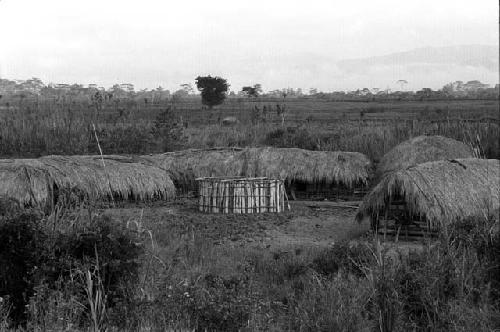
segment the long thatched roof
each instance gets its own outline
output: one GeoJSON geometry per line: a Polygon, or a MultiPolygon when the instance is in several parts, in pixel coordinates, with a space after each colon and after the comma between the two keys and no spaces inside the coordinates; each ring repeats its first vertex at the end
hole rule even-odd
{"type": "Polygon", "coordinates": [[[29,160],[24,164],[18,161],[14,162],[7,162],[3,159],[0,163],[0,197],[5,197],[12,198],[24,205],[35,206],[45,205],[52,194],[52,191],[48,184],[49,182],[47,172],[40,168],[29,164],[29,160]]]}
{"type": "Polygon", "coordinates": [[[158,155],[141,156],[146,160],[170,173],[175,181],[179,183],[188,183],[199,177],[243,176],[250,177],[270,177],[290,181],[341,183],[347,186],[352,186],[358,183],[366,184],[372,171],[372,165],[369,159],[361,153],[351,152],[312,151],[294,148],[276,148],[266,147],[264,148],[229,149],[189,150],[166,153],[158,155]]]}
{"type": "Polygon", "coordinates": [[[474,157],[473,151],[471,147],[459,141],[449,138],[441,136],[419,136],[403,142],[398,145],[385,154],[377,167],[376,173],[378,178],[392,171],[404,169],[426,162],[450,159],[466,158],[470,158],[474,157]]]}
{"type": "Polygon", "coordinates": [[[372,163],[365,155],[355,152],[325,151],[313,151],[295,148],[273,148],[267,147],[263,148],[246,149],[244,158],[245,160],[244,166],[243,175],[248,176],[261,176],[277,178],[287,181],[299,181],[312,183],[316,182],[341,183],[349,187],[351,187],[358,183],[367,184],[368,179],[372,171],[372,163]]]}
{"type": "Polygon", "coordinates": [[[484,159],[469,158],[462,159],[428,162],[406,169],[397,171],[387,175],[379,182],[365,198],[358,211],[356,218],[359,222],[368,216],[376,219],[379,214],[389,209],[390,202],[397,197],[402,197],[413,214],[425,216],[431,227],[436,229],[447,223],[469,217],[486,217],[490,215],[498,215],[500,200],[500,161],[495,159],[488,160],[484,159]]]}
{"type": "Polygon", "coordinates": [[[175,196],[175,188],[172,181],[166,172],[156,167],[139,163],[131,158],[118,156],[49,156],[36,159],[0,160],[0,196],[6,196],[15,199],[24,205],[41,206],[46,206],[51,203],[53,199],[57,199],[57,194],[65,190],[78,193],[94,199],[103,199],[118,198],[128,200],[149,200],[155,198],[168,199],[175,196]]]}
{"type": "Polygon", "coordinates": [[[185,183],[190,182],[199,177],[241,176],[242,161],[241,157],[243,149],[218,148],[203,150],[193,149],[150,155],[141,156],[142,160],[166,171],[171,175],[172,179],[179,183],[185,183]]]}

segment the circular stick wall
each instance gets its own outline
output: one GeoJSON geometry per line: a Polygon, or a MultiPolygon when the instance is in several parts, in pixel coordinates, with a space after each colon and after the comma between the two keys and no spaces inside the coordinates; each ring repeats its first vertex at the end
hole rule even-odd
{"type": "Polygon", "coordinates": [[[264,177],[256,178],[247,178],[233,177],[227,178],[213,177],[197,178],[196,180],[199,185],[199,210],[203,212],[218,213],[251,213],[274,212],[280,212],[284,211],[286,194],[284,188],[283,181],[275,179],[269,179],[264,177]]]}

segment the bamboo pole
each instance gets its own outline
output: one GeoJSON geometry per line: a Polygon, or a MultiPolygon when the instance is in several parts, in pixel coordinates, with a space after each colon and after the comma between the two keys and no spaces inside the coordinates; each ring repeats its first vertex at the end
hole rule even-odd
{"type": "Polygon", "coordinates": [[[238,192],[239,208],[239,212],[237,213],[244,213],[244,195],[242,186],[241,182],[238,182],[237,187],[238,185],[238,192]]]}
{"type": "Polygon", "coordinates": [[[269,208],[269,212],[276,212],[276,208],[275,210],[276,204],[276,197],[274,193],[276,190],[275,186],[274,185],[274,181],[269,181],[269,205],[268,203],[269,208]]]}
{"type": "Polygon", "coordinates": [[[203,202],[202,208],[203,212],[207,212],[208,199],[207,192],[207,182],[204,180],[202,180],[203,202]]]}
{"type": "Polygon", "coordinates": [[[279,184],[279,180],[276,180],[275,183],[276,189],[275,193],[276,201],[276,212],[281,212],[280,205],[281,204],[280,201],[281,188],[279,184]]]}
{"type": "Polygon", "coordinates": [[[247,211],[247,200],[246,185],[245,181],[239,181],[239,186],[241,187],[242,201],[242,213],[246,213],[247,211]]]}
{"type": "Polygon", "coordinates": [[[240,181],[243,191],[243,201],[244,209],[243,213],[248,213],[248,205],[249,207],[248,200],[248,194],[247,187],[248,181],[242,181],[241,183],[240,181]]]}
{"type": "Polygon", "coordinates": [[[229,182],[226,181],[224,185],[224,211],[225,213],[229,213],[229,189],[230,185],[229,182]]]}
{"type": "Polygon", "coordinates": [[[221,194],[220,192],[222,184],[222,183],[217,181],[216,183],[215,181],[216,190],[216,194],[215,199],[216,197],[215,212],[217,213],[219,212],[221,207],[220,202],[220,198],[221,194]]]}
{"type": "Polygon", "coordinates": [[[216,195],[217,191],[217,183],[215,181],[211,181],[212,195],[212,212],[217,212],[217,208],[216,207],[217,203],[217,199],[216,195]]]}
{"type": "Polygon", "coordinates": [[[257,201],[258,195],[258,191],[257,187],[256,182],[255,180],[252,180],[251,186],[252,194],[252,195],[253,212],[258,214],[258,199],[257,201]]]}
{"type": "Polygon", "coordinates": [[[288,199],[286,195],[286,190],[283,182],[281,180],[280,182],[281,189],[282,205],[282,211],[285,211],[285,201],[288,205],[288,199]]]}
{"type": "Polygon", "coordinates": [[[264,181],[260,181],[261,193],[261,211],[263,212],[267,212],[266,205],[266,197],[267,193],[265,183],[264,181]]]}
{"type": "Polygon", "coordinates": [[[239,188],[235,183],[234,188],[235,198],[234,211],[232,212],[236,213],[240,213],[241,209],[240,208],[240,195],[239,188]]]}
{"type": "Polygon", "coordinates": [[[250,213],[254,213],[254,205],[253,192],[254,194],[253,187],[253,183],[252,181],[248,183],[249,193],[250,211],[250,213]]]}
{"type": "Polygon", "coordinates": [[[199,194],[199,211],[202,212],[203,212],[203,192],[202,190],[203,186],[203,182],[201,179],[199,182],[198,180],[199,194]]]}

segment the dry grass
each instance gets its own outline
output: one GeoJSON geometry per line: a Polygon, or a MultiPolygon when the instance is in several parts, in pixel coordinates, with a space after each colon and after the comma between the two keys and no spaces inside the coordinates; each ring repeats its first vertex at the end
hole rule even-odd
{"type": "Polygon", "coordinates": [[[54,203],[63,192],[70,192],[77,195],[82,195],[86,198],[94,200],[112,200],[117,199],[142,201],[156,199],[169,199],[175,197],[175,188],[169,176],[162,170],[153,166],[137,163],[130,158],[118,156],[106,156],[102,158],[97,156],[48,156],[38,159],[16,159],[0,161],[0,195],[15,199],[24,205],[46,207],[54,203]]]}
{"type": "Polygon", "coordinates": [[[382,158],[377,168],[377,175],[382,176],[387,173],[408,168],[425,162],[450,159],[463,158],[470,158],[474,157],[471,147],[459,141],[447,137],[437,136],[419,136],[403,142],[392,149],[382,158]]]}
{"type": "Polygon", "coordinates": [[[372,170],[372,164],[367,157],[359,153],[351,152],[311,151],[294,148],[251,148],[243,149],[223,148],[203,150],[189,150],[141,157],[146,160],[169,172],[176,183],[185,186],[193,186],[195,178],[204,177],[238,176],[255,177],[268,177],[281,179],[288,183],[292,181],[337,183],[341,183],[348,187],[358,184],[366,184],[372,170]]]}
{"type": "Polygon", "coordinates": [[[41,168],[29,164],[32,160],[26,159],[24,164],[21,160],[0,160],[0,196],[10,198],[15,200],[23,205],[34,206],[38,206],[47,204],[51,195],[51,191],[49,185],[48,173],[41,168]]]}
{"type": "Polygon", "coordinates": [[[105,154],[140,154],[165,152],[162,136],[155,137],[152,132],[155,127],[155,117],[167,107],[172,107],[188,126],[185,131],[187,142],[175,142],[174,146],[184,145],[178,148],[195,148],[264,146],[291,147],[328,151],[350,151],[363,153],[376,162],[393,147],[409,138],[421,135],[440,135],[466,142],[479,142],[483,154],[488,158],[500,158],[499,135],[500,131],[498,121],[479,120],[482,116],[496,118],[498,114],[498,101],[471,101],[459,100],[455,101],[387,102],[382,103],[336,102],[312,98],[292,100],[287,101],[287,108],[290,112],[286,118],[285,127],[281,126],[276,114],[272,113],[265,123],[250,124],[249,115],[254,106],[273,106],[276,101],[263,99],[258,101],[230,99],[222,107],[222,116],[236,116],[241,124],[229,127],[215,125],[217,114],[201,109],[199,99],[187,100],[165,101],[160,104],[143,104],[141,100],[115,100],[104,105],[102,110],[96,114],[89,100],[76,97],[30,100],[11,100],[8,107],[5,97],[0,108],[0,155],[4,157],[24,158],[38,157],[44,155],[78,155],[99,153],[90,123],[95,123],[100,143],[105,154]],[[290,138],[274,144],[268,143],[268,136],[280,129],[287,130],[287,127],[300,128],[299,133],[291,134],[290,138]]]}
{"type": "Polygon", "coordinates": [[[348,187],[352,187],[357,184],[361,184],[366,185],[372,170],[372,163],[365,155],[355,152],[327,151],[312,151],[295,148],[254,148],[245,150],[245,168],[243,172],[245,176],[263,176],[282,179],[287,182],[296,181],[315,183],[313,182],[342,183],[348,187]]]}
{"type": "Polygon", "coordinates": [[[397,197],[402,197],[413,214],[425,216],[431,228],[437,229],[451,222],[471,217],[487,217],[491,215],[498,215],[500,200],[500,161],[495,159],[482,159],[471,158],[463,159],[429,162],[388,174],[381,180],[365,198],[358,211],[357,219],[361,220],[367,216],[377,219],[378,215],[389,208],[390,202],[397,197]]]}

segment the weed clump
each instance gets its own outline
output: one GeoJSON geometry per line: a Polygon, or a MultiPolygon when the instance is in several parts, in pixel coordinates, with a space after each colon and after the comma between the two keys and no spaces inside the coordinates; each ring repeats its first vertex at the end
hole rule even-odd
{"type": "Polygon", "coordinates": [[[143,251],[140,238],[122,225],[106,217],[100,217],[53,230],[41,214],[32,212],[0,219],[0,263],[2,267],[0,274],[0,297],[8,299],[11,306],[9,317],[14,325],[26,325],[28,318],[31,324],[46,326],[61,320],[48,318],[63,318],[78,326],[86,324],[89,307],[96,304],[89,301],[89,291],[92,295],[92,301],[96,301],[96,293],[101,291],[100,305],[110,309],[106,313],[106,319],[119,315],[122,305],[130,296],[131,285],[137,282],[140,264],[139,258],[143,251]]]}

